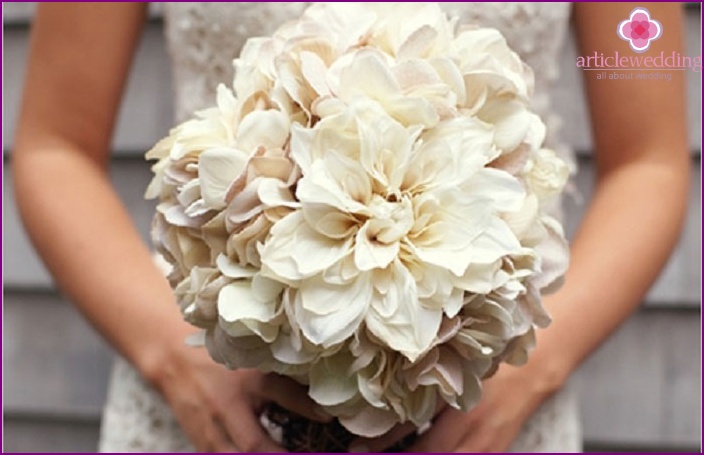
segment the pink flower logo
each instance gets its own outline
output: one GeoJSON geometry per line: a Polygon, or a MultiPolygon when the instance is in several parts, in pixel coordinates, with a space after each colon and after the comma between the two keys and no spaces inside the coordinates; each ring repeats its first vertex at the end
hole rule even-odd
{"type": "Polygon", "coordinates": [[[659,21],[651,19],[649,11],[641,7],[636,7],[630,14],[629,18],[620,22],[617,28],[617,34],[622,39],[628,41],[632,50],[638,53],[646,51],[649,47],[651,42],[661,37],[663,29],[659,21]]]}

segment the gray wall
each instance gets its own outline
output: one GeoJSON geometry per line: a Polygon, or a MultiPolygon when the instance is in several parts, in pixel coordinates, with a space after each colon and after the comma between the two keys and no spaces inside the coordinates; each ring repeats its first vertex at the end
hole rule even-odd
{"type": "MultiPolygon", "coordinates": [[[[37,258],[23,232],[14,205],[11,180],[11,148],[27,50],[29,26],[34,9],[34,4],[4,4],[3,150],[4,154],[3,187],[4,353],[4,448],[8,451],[94,451],[111,358],[110,349],[55,290],[52,280],[37,258]]],[[[679,245],[662,276],[648,295],[641,309],[576,373],[574,383],[581,396],[585,440],[589,449],[699,450],[701,419],[700,359],[701,185],[700,163],[701,133],[701,74],[689,73],[689,117],[691,140],[692,180],[687,224],[679,245]]],[[[153,207],[141,197],[149,177],[148,165],[142,159],[143,152],[167,131],[171,123],[171,98],[169,65],[158,19],[150,21],[142,40],[114,143],[115,151],[111,175],[125,204],[129,207],[145,239],[153,207]]],[[[566,137],[579,153],[580,172],[575,182],[585,199],[589,198],[593,169],[580,74],[574,67],[574,50],[572,41],[565,46],[562,74],[556,98],[564,119],[566,137]]],[[[701,55],[699,5],[687,6],[687,54],[701,55]]],[[[572,233],[585,207],[572,200],[567,207],[572,233]]]]}

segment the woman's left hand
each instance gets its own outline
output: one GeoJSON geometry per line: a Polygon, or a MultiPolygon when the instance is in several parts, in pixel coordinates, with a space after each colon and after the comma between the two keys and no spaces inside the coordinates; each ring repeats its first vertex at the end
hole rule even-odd
{"type": "MultiPolygon", "coordinates": [[[[431,427],[419,437],[415,443],[406,450],[409,452],[507,452],[525,422],[548,396],[558,389],[555,381],[549,381],[528,367],[514,367],[504,364],[494,376],[484,381],[482,398],[478,405],[467,413],[445,406],[436,416],[431,427]]],[[[379,452],[392,445],[402,437],[416,429],[411,424],[404,424],[378,438],[357,440],[352,445],[352,451],[367,452],[379,452]]]]}
{"type": "Polygon", "coordinates": [[[420,436],[416,443],[408,449],[412,452],[507,452],[525,422],[550,394],[549,387],[543,385],[528,373],[520,368],[503,365],[494,377],[484,381],[483,395],[479,404],[467,413],[447,407],[437,415],[431,428],[420,436]]]}

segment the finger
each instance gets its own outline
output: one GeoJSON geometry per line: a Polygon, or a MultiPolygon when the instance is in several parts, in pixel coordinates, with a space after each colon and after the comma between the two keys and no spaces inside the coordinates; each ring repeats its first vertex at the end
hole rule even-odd
{"type": "Polygon", "coordinates": [[[392,446],[408,435],[418,430],[417,427],[411,422],[407,422],[396,426],[386,433],[381,436],[374,438],[357,438],[350,444],[349,451],[352,452],[369,452],[371,453],[380,452],[392,446]]]}
{"type": "Polygon", "coordinates": [[[334,418],[325,412],[323,408],[309,397],[307,391],[306,387],[286,377],[274,374],[267,374],[262,379],[262,388],[261,393],[268,399],[288,410],[314,421],[326,423],[334,418]]]}
{"type": "Polygon", "coordinates": [[[226,433],[217,423],[215,416],[210,410],[202,406],[179,403],[179,406],[174,411],[181,415],[187,415],[188,419],[182,427],[189,439],[194,445],[199,452],[222,452],[235,449],[226,433]]]}
{"type": "Polygon", "coordinates": [[[470,420],[467,413],[451,408],[447,408],[438,415],[433,424],[427,431],[420,435],[418,439],[408,448],[407,452],[453,452],[462,440],[471,430],[470,420]]]}
{"type": "Polygon", "coordinates": [[[212,447],[206,450],[210,452],[229,453],[237,452],[237,448],[232,441],[224,424],[218,419],[214,418],[212,423],[213,424],[207,427],[210,432],[210,436],[206,438],[212,447]]]}
{"type": "Polygon", "coordinates": [[[454,448],[454,452],[461,453],[475,453],[498,452],[504,452],[510,447],[492,447],[492,440],[489,432],[476,431],[464,438],[458,446],[454,448]]]}
{"type": "Polygon", "coordinates": [[[286,452],[283,447],[273,441],[260,424],[258,418],[255,414],[253,409],[242,403],[237,403],[236,405],[232,405],[228,411],[227,416],[223,416],[222,420],[229,436],[238,452],[253,453],[269,452],[273,453],[286,452]]]}
{"type": "Polygon", "coordinates": [[[196,412],[191,415],[190,425],[187,429],[186,433],[199,452],[231,452],[236,451],[236,449],[222,425],[218,424],[217,419],[209,413],[205,412],[196,412]]]}

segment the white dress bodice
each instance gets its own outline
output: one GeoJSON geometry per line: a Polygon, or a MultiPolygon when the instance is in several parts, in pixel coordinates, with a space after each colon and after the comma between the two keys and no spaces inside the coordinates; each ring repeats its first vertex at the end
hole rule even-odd
{"type": "MultiPolygon", "coordinates": [[[[284,22],[301,14],[308,4],[295,2],[266,3],[260,2],[216,3],[164,3],[165,34],[172,59],[175,95],[175,117],[177,121],[185,120],[195,111],[215,103],[215,87],[220,83],[231,83],[233,76],[232,61],[250,36],[270,35],[284,22]]],[[[558,76],[558,61],[570,14],[570,5],[561,3],[464,3],[441,3],[449,14],[459,16],[461,24],[474,24],[497,28],[504,34],[509,45],[535,70],[535,87],[532,107],[544,120],[548,128],[547,144],[573,163],[568,149],[558,139],[559,119],[551,110],[550,89],[558,76]]],[[[193,450],[163,401],[124,360],[118,359],[114,368],[101,433],[100,450],[110,452],[180,452],[193,450]]],[[[546,401],[524,426],[511,450],[519,452],[574,452],[581,450],[581,434],[574,397],[564,389],[546,401]]]]}

